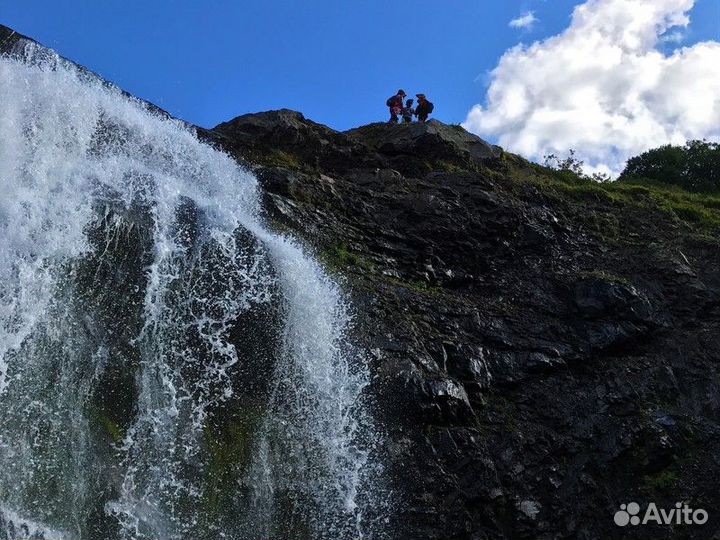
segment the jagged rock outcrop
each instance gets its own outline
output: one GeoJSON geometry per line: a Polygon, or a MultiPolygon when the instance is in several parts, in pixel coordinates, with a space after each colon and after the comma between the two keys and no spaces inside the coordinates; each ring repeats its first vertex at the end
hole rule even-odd
{"type": "MultiPolygon", "coordinates": [[[[239,117],[216,128],[217,142],[239,158],[252,162],[264,188],[269,219],[307,240],[344,279],[357,311],[357,337],[372,353],[379,415],[393,440],[388,449],[394,478],[407,497],[397,509],[395,538],[621,538],[627,532],[612,522],[620,504],[634,501],[672,508],[677,500],[708,509],[716,508],[720,495],[713,479],[720,471],[714,452],[720,433],[720,388],[717,383],[720,303],[720,257],[716,234],[649,201],[642,189],[623,197],[597,187],[566,185],[549,171],[507,154],[456,127],[436,122],[406,126],[377,124],[339,133],[305,120],[299,113],[280,111],[239,117]]],[[[710,538],[720,523],[712,511],[705,527],[648,525],[632,530],[636,538],[710,538]]]]}
{"type": "Polygon", "coordinates": [[[32,39],[17,32],[11,28],[4,26],[0,24],[0,53],[6,54],[12,50],[16,43],[22,39],[33,41],[32,39]]]}

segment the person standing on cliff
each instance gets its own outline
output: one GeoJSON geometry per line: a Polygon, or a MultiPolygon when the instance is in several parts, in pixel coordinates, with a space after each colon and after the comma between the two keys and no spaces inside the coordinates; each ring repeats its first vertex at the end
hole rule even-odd
{"type": "Polygon", "coordinates": [[[398,123],[401,112],[403,108],[403,100],[406,94],[401,88],[397,93],[397,94],[387,99],[386,105],[389,107],[390,115],[389,123],[398,123]]]}
{"type": "Polygon", "coordinates": [[[415,114],[420,122],[425,122],[434,109],[434,105],[428,100],[425,95],[421,93],[416,95],[418,99],[418,104],[415,110],[415,114]]]}
{"type": "Polygon", "coordinates": [[[414,99],[407,99],[405,105],[405,106],[402,110],[402,117],[404,123],[412,123],[413,120],[412,117],[415,113],[413,106],[414,99]]]}

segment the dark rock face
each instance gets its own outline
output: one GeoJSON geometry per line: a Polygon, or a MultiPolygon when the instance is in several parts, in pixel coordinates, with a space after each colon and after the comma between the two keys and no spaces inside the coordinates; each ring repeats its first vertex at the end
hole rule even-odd
{"type": "MultiPolygon", "coordinates": [[[[153,262],[153,219],[147,207],[134,203],[128,209],[122,204],[109,202],[97,207],[97,218],[87,230],[91,249],[71,265],[66,287],[73,288],[74,310],[86,314],[83,332],[88,342],[97,344],[95,348],[105,350],[106,358],[87,406],[95,455],[102,459],[93,488],[96,505],[88,515],[79,534],[88,538],[118,538],[117,522],[105,512],[105,503],[118,499],[123,467],[117,449],[139,413],[137,380],[142,357],[135,338],[142,333],[144,300],[148,280],[147,269],[153,262]]],[[[232,502],[249,461],[248,441],[252,439],[269,400],[273,372],[280,345],[281,314],[279,304],[255,302],[230,321],[227,338],[239,357],[239,365],[229,371],[229,383],[233,391],[230,399],[218,400],[208,407],[204,433],[209,450],[207,468],[213,472],[208,487],[208,512],[216,506],[229,509],[222,515],[229,521],[241,519],[231,512],[237,508],[232,502]],[[227,453],[233,460],[222,460],[227,453]]],[[[204,218],[191,200],[178,208],[175,241],[188,249],[188,268],[178,268],[177,282],[191,280],[197,302],[187,302],[187,290],[180,286],[165,295],[164,301],[178,315],[186,315],[175,305],[187,305],[193,317],[211,316],[227,290],[227,283],[233,276],[231,265],[216,245],[199,237],[198,224],[204,218]]],[[[209,394],[219,395],[220,391],[208,384],[204,367],[212,360],[213,350],[195,327],[179,319],[172,339],[173,347],[191,349],[198,360],[189,362],[184,359],[175,366],[189,386],[203,380],[209,394]]],[[[276,276],[269,255],[248,231],[237,230],[236,240],[240,253],[235,262],[245,268],[257,265],[265,276],[276,276]]],[[[25,536],[0,520],[0,526],[6,526],[10,538],[25,536]]],[[[278,294],[273,284],[271,288],[274,297],[278,294]]]]}
{"type": "Polygon", "coordinates": [[[543,172],[457,128],[436,122],[409,125],[374,124],[341,134],[303,119],[298,113],[282,111],[243,116],[217,127],[214,141],[244,161],[252,161],[264,188],[269,220],[305,239],[344,279],[357,311],[357,338],[372,352],[378,415],[392,438],[387,451],[393,479],[406,496],[397,507],[392,538],[625,538],[629,531],[615,525],[612,518],[623,502],[654,503],[669,510],[679,500],[710,512],[706,526],[638,526],[631,531],[636,538],[711,538],[720,525],[713,512],[720,500],[714,479],[720,472],[714,449],[720,435],[720,389],[717,383],[720,303],[720,253],[717,242],[658,211],[642,215],[608,199],[579,200],[544,190],[522,179],[543,172]]]}
{"type": "Polygon", "coordinates": [[[327,127],[307,120],[298,112],[287,110],[258,114],[250,114],[216,126],[210,136],[220,136],[219,140],[224,148],[230,150],[251,163],[264,157],[281,166],[305,164],[334,169],[345,167],[357,160],[362,160],[364,148],[349,139],[327,127]]]}
{"type": "Polygon", "coordinates": [[[466,164],[502,157],[502,148],[491,145],[464,130],[461,126],[448,126],[436,120],[431,120],[426,123],[390,124],[380,123],[351,130],[346,133],[349,138],[365,144],[374,150],[390,157],[404,155],[421,156],[430,161],[452,158],[466,164]]]}
{"type": "Polygon", "coordinates": [[[28,39],[10,28],[0,25],[0,53],[5,53],[11,51],[16,42],[23,38],[28,39]]]}

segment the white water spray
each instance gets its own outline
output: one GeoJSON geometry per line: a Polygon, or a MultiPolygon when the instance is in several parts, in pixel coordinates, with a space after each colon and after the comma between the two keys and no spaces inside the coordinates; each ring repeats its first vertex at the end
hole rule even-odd
{"type": "Polygon", "coordinates": [[[380,534],[367,525],[367,513],[379,504],[373,447],[378,442],[363,400],[368,378],[361,356],[346,340],[349,318],[339,289],[294,241],[269,231],[262,223],[256,179],[225,155],[204,144],[182,123],[150,113],[144,106],[36,45],[21,41],[15,58],[0,59],[0,537],[250,538],[297,537],[357,538],[380,534]]]}

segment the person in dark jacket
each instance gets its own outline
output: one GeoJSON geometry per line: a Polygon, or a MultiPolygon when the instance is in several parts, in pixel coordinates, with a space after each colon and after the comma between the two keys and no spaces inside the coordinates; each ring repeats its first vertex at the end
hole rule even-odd
{"type": "Polygon", "coordinates": [[[412,117],[415,113],[413,106],[414,99],[407,99],[405,106],[402,110],[402,117],[404,123],[410,123],[413,121],[412,117]]]}
{"type": "Polygon", "coordinates": [[[397,93],[397,94],[389,98],[386,103],[389,108],[390,112],[390,123],[398,123],[399,117],[403,108],[403,100],[406,94],[401,88],[397,93]]]}
{"type": "Polygon", "coordinates": [[[418,104],[415,110],[415,114],[420,122],[425,122],[434,109],[434,105],[428,100],[424,94],[416,94],[418,100],[418,104]]]}

